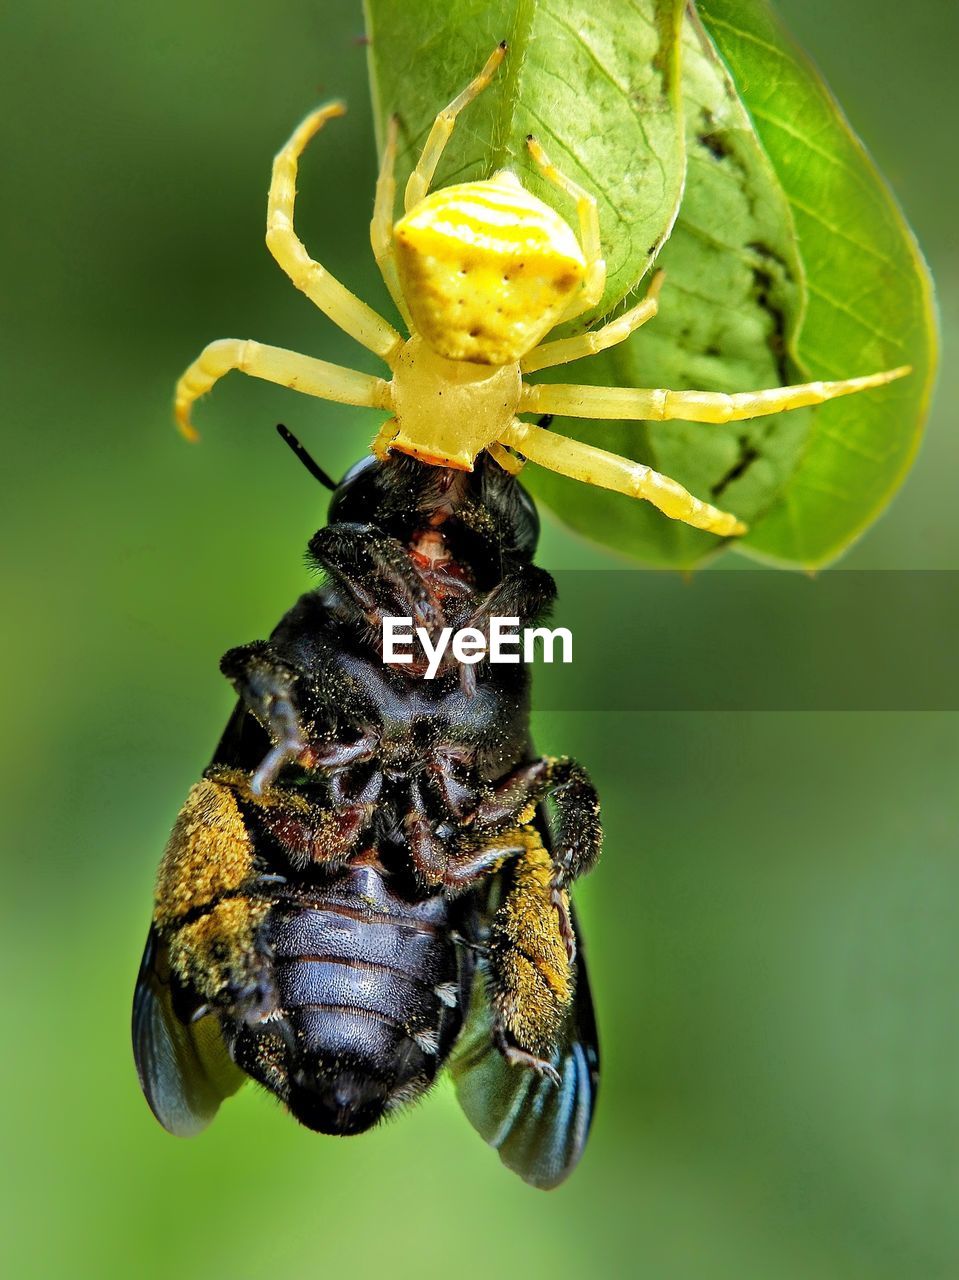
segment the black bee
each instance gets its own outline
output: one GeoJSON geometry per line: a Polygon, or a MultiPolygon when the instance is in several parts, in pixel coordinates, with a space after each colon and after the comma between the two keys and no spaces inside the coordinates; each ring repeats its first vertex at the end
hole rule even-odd
{"type": "Polygon", "coordinates": [[[435,636],[443,626],[487,629],[492,616],[516,617],[524,627],[545,615],[556,591],[551,577],[531,563],[538,535],[536,509],[514,478],[485,454],[472,473],[436,468],[402,456],[358,463],[334,491],[327,525],[311,539],[309,554],[326,584],[302,597],[269,638],[226,653],[221,665],[240,697],[212,761],[177,820],[159,871],[154,915],[134,999],[133,1043],[142,1088],[159,1122],[178,1135],[199,1131],[247,1075],[274,1093],[305,1126],[329,1134],[356,1134],[424,1092],[448,1063],[466,1115],[509,1167],[535,1186],[552,1187],[568,1175],[583,1150],[595,1102],[599,1057],[589,987],[567,895],[568,883],[594,865],[601,842],[597,797],[583,768],[571,760],[536,757],[528,738],[529,676],[523,663],[464,665],[447,656],[434,679],[426,679],[422,662],[384,663],[381,619],[406,616],[435,636]]]}

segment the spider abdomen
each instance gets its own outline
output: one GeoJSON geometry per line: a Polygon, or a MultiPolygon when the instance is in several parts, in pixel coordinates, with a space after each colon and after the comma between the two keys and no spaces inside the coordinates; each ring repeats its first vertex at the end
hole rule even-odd
{"type": "Polygon", "coordinates": [[[501,366],[520,360],[556,324],[586,277],[584,254],[571,228],[558,214],[524,188],[514,174],[504,171],[488,181],[455,185],[432,193],[395,224],[394,233],[398,271],[416,329],[435,351],[449,360],[501,366]]]}

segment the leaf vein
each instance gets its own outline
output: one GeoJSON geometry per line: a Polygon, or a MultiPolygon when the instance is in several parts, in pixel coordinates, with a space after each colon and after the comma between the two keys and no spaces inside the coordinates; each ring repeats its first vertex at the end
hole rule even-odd
{"type": "Polygon", "coordinates": [[[912,278],[904,272],[897,262],[865,242],[859,240],[840,227],[830,222],[819,212],[792,196],[788,196],[789,202],[791,206],[818,222],[825,230],[852,245],[861,252],[875,259],[888,269],[904,279],[912,278]]]}
{"type": "Polygon", "coordinates": [[[818,433],[839,447],[856,456],[877,465],[884,465],[890,456],[888,451],[880,453],[870,449],[865,445],[843,435],[831,428],[819,427],[818,433]]]}
{"type": "MultiPolygon", "coordinates": [[[[763,49],[788,65],[795,65],[793,59],[783,50],[763,40],[756,35],[715,16],[710,11],[709,16],[709,26],[722,28],[738,36],[745,41],[753,44],[763,49]]],[[[709,6],[700,6],[706,11],[709,6]]]]}
{"type": "Polygon", "coordinates": [[[849,176],[861,190],[868,192],[869,187],[855,167],[832,151],[818,145],[807,135],[785,123],[782,119],[761,110],[753,106],[750,110],[751,115],[778,129],[820,158],[849,176]]]}
{"type": "Polygon", "coordinates": [[[824,290],[815,285],[811,281],[807,281],[807,288],[809,293],[817,297],[854,321],[871,335],[882,340],[898,350],[902,348],[901,334],[890,334],[862,316],[846,303],[834,297],[824,290]]]}

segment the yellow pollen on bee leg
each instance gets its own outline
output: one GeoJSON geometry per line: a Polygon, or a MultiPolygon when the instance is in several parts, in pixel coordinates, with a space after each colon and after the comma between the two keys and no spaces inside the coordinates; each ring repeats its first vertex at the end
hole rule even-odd
{"type": "Polygon", "coordinates": [[[192,910],[209,904],[225,893],[238,889],[252,875],[253,859],[252,844],[234,795],[229,788],[207,779],[193,785],[175,825],[159,868],[156,892],[156,923],[162,927],[192,910]]]}

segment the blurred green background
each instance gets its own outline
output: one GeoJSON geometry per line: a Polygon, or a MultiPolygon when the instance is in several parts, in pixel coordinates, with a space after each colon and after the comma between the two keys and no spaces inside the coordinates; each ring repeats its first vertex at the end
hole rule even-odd
{"type": "MultiPolygon", "coordinates": [[[[0,1209],[4,1274],[19,1277],[382,1275],[724,1277],[953,1277],[959,1273],[959,1022],[957,1018],[956,716],[945,714],[548,714],[535,725],[539,744],[587,762],[602,792],[609,839],[601,868],[579,892],[603,1034],[606,1080],[585,1161],[565,1188],[547,1195],[523,1187],[467,1127],[448,1086],[381,1132],[342,1142],[310,1135],[249,1087],[199,1140],[181,1143],[159,1130],[140,1095],[129,1050],[128,1013],[159,854],[182,797],[207,760],[232,701],[216,660],[228,646],[265,634],[307,582],[301,550],[323,517],[323,496],[272,435],[282,418],[335,474],[364,452],[373,422],[236,376],[199,409],[202,444],[188,449],[169,425],[172,381],[208,339],[246,335],[371,369],[373,364],[284,281],[261,243],[271,154],[316,100],[344,94],[352,110],[315,144],[301,182],[300,231],[326,263],[374,304],[385,305],[366,241],[375,167],[358,4],[295,0],[241,7],[218,0],[145,6],[37,2],[3,8],[3,266],[5,657],[3,972],[4,1170],[0,1209]]],[[[821,67],[902,200],[938,277],[947,345],[957,333],[954,162],[956,7],[950,0],[781,0],[779,8],[821,67]]],[[[947,360],[927,441],[899,499],[843,563],[852,568],[958,568],[956,366],[947,360]]],[[[552,568],[611,564],[548,521],[540,562],[552,568]]]]}

